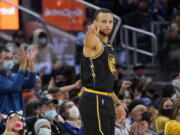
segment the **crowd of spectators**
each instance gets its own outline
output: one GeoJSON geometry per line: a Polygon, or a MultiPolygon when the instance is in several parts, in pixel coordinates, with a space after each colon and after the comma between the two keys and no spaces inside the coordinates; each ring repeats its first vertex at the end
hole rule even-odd
{"type": "MultiPolygon", "coordinates": [[[[14,33],[13,40],[4,46],[0,53],[0,134],[7,135],[84,135],[83,130],[83,126],[78,107],[80,98],[82,93],[83,85],[80,79],[80,76],[76,69],[67,65],[58,65],[59,61],[47,34],[43,29],[38,29],[34,31],[31,45],[25,42],[25,35],[20,31],[14,33]]],[[[137,63],[133,68],[133,73],[132,77],[127,79],[126,72],[126,66],[119,64],[116,65],[117,79],[114,85],[114,90],[117,95],[122,101],[124,105],[115,107],[116,113],[116,121],[114,124],[115,135],[180,135],[180,81],[179,66],[180,62],[179,58],[180,30],[180,15],[178,14],[180,1],[176,0],[123,0],[115,1],[95,0],[90,2],[112,10],[115,13],[122,17],[123,24],[127,24],[145,30],[150,31],[150,22],[155,21],[170,21],[170,27],[165,35],[166,43],[161,51],[163,54],[167,51],[166,59],[162,63],[166,65],[172,64],[170,72],[175,74],[167,82],[160,87],[155,86],[153,79],[146,75],[146,67],[142,64],[137,63]],[[118,8],[113,8],[118,6],[118,8]]],[[[85,33],[83,32],[77,36],[76,44],[78,45],[77,66],[79,66],[80,53],[85,33]]],[[[147,38],[140,35],[138,38],[141,43],[148,43],[147,38]]]]}
{"type": "MultiPolygon", "coordinates": [[[[0,128],[1,134],[6,135],[10,134],[15,135],[21,135],[25,134],[30,135],[84,135],[83,128],[78,107],[81,94],[81,89],[83,89],[79,74],[76,74],[75,67],[58,65],[53,48],[48,41],[48,37],[45,31],[39,29],[34,32],[32,45],[27,45],[23,39],[24,37],[22,32],[16,32],[14,40],[6,45],[0,54],[1,69],[0,72],[0,100],[1,105],[0,112],[0,128]],[[48,63],[53,63],[49,65],[48,63]]],[[[180,132],[179,125],[180,107],[180,74],[175,72],[168,83],[159,88],[155,86],[153,81],[150,77],[146,75],[146,68],[142,63],[137,63],[133,69],[133,74],[131,78],[127,80],[126,71],[126,66],[118,64],[116,65],[117,77],[116,83],[114,85],[114,89],[119,98],[123,101],[124,106],[119,106],[115,107],[116,112],[115,135],[172,135],[178,135],[180,132]]]]}

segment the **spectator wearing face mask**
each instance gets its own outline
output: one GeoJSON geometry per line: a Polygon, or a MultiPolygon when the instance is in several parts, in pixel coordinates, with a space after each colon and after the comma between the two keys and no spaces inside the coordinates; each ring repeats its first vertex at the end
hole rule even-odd
{"type": "Polygon", "coordinates": [[[154,100],[156,101],[153,101],[154,106],[156,106],[156,108],[159,108],[160,104],[164,98],[170,98],[174,95],[175,91],[174,87],[172,87],[174,86],[170,84],[166,84],[162,86],[164,87],[161,88],[161,93],[159,97],[154,100]]]}
{"type": "Polygon", "coordinates": [[[64,119],[61,116],[57,110],[56,106],[58,105],[58,100],[54,99],[42,98],[40,101],[40,105],[41,117],[45,118],[46,119],[50,122],[52,131],[52,133],[57,134],[58,134],[62,133],[61,128],[62,123],[64,123],[64,119]]]}
{"type": "Polygon", "coordinates": [[[147,135],[145,134],[150,135],[157,135],[157,133],[150,129],[151,113],[148,112],[146,107],[143,105],[137,105],[131,112],[132,117],[135,121],[131,127],[130,131],[130,135],[147,135]]]}
{"type": "Polygon", "coordinates": [[[165,126],[164,135],[179,135],[180,133],[180,107],[178,104],[175,108],[171,117],[171,120],[167,122],[165,126]]]}
{"type": "Polygon", "coordinates": [[[169,31],[167,34],[166,40],[170,42],[171,43],[179,43],[180,39],[180,14],[176,14],[176,15],[172,17],[170,30],[169,31]]]}
{"type": "Polygon", "coordinates": [[[51,72],[57,61],[57,55],[52,47],[52,43],[51,45],[47,34],[43,29],[38,29],[34,31],[33,36],[33,45],[34,45],[38,46],[39,50],[39,52],[37,56],[36,63],[37,61],[36,68],[36,72],[40,73],[42,75],[49,75],[51,72]]]}
{"type": "MultiPolygon", "coordinates": [[[[168,62],[169,60],[170,62],[166,64],[168,65],[171,62],[170,67],[171,65],[171,71],[173,67],[173,71],[179,71],[180,65],[180,58],[179,60],[180,49],[179,45],[180,41],[180,14],[178,14],[174,16],[172,20],[174,20],[171,22],[171,26],[169,30],[169,31],[166,32],[166,44],[167,42],[166,48],[166,52],[167,50],[166,55],[169,56],[164,58],[168,58],[168,62]]],[[[167,59],[165,59],[166,60],[167,62],[167,59]]]]}
{"type": "Polygon", "coordinates": [[[36,77],[36,82],[34,88],[31,89],[31,92],[35,94],[39,99],[43,93],[44,89],[43,91],[42,84],[42,80],[41,79],[37,74],[36,77]]]}
{"type": "Polygon", "coordinates": [[[41,98],[38,104],[39,108],[38,106],[36,113],[37,112],[39,113],[35,114],[36,116],[31,119],[27,120],[28,126],[28,131],[30,132],[34,132],[31,127],[32,127],[33,124],[34,126],[35,121],[39,118],[43,118],[48,120],[49,121],[51,125],[52,133],[57,134],[61,133],[60,132],[58,125],[58,124],[61,120],[62,123],[64,121],[62,117],[61,117],[56,109],[56,105],[58,105],[58,100],[46,98],[41,98]]]}
{"type": "Polygon", "coordinates": [[[65,120],[65,122],[63,127],[62,129],[64,130],[61,130],[62,132],[63,133],[59,135],[62,135],[66,133],[66,135],[82,135],[82,133],[83,135],[81,126],[80,114],[79,110],[72,101],[68,100],[66,101],[62,104],[60,108],[61,108],[60,114],[62,115],[65,120]]]}
{"type": "Polygon", "coordinates": [[[132,82],[132,83],[131,87],[134,92],[135,90],[138,86],[139,82],[147,79],[147,77],[145,75],[145,66],[143,64],[139,63],[137,64],[135,64],[133,68],[134,73],[130,81],[132,82]]]}
{"type": "Polygon", "coordinates": [[[55,100],[53,100],[48,98],[41,98],[39,102],[39,105],[41,109],[40,108],[41,112],[41,117],[48,119],[50,121],[56,120],[55,119],[55,118],[58,114],[58,112],[56,110],[56,105],[58,104],[58,100],[53,99],[55,100]]]}
{"type": "Polygon", "coordinates": [[[155,120],[155,130],[158,132],[162,131],[163,129],[164,131],[165,125],[170,119],[171,114],[172,116],[174,105],[174,101],[173,103],[172,99],[168,98],[164,98],[161,102],[159,108],[159,115],[155,120]]]}
{"type": "MultiPolygon", "coordinates": [[[[35,74],[34,70],[35,58],[38,51],[37,48],[34,47],[30,49],[27,54],[26,54],[24,50],[20,50],[19,55],[18,53],[19,59],[20,67],[17,73],[12,73],[11,70],[14,64],[13,58],[13,54],[9,50],[5,49],[0,53],[0,105],[0,114],[4,117],[2,118],[6,118],[8,113],[11,111],[22,112],[24,108],[23,103],[22,93],[22,89],[26,88],[27,89],[32,89],[30,88],[34,87],[35,81],[35,74]],[[29,65],[28,68],[29,68],[28,71],[27,72],[26,66],[27,66],[27,61],[29,65]],[[25,75],[26,70],[28,75],[27,74],[27,78],[25,75]]],[[[1,121],[0,124],[1,126],[1,121]]]]}
{"type": "Polygon", "coordinates": [[[37,120],[34,126],[35,134],[36,135],[53,135],[51,132],[51,126],[49,121],[45,119],[41,119],[37,120]]]}

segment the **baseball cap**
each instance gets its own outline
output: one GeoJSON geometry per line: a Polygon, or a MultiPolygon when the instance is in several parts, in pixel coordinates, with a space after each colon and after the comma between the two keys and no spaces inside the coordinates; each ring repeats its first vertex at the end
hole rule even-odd
{"type": "Polygon", "coordinates": [[[146,97],[142,97],[141,100],[141,102],[142,100],[145,106],[152,104],[152,100],[151,102],[150,98],[146,97]]]}
{"type": "Polygon", "coordinates": [[[145,66],[143,64],[139,63],[138,63],[134,65],[133,70],[141,69],[145,69],[145,66]]]}
{"type": "Polygon", "coordinates": [[[39,106],[41,106],[48,103],[53,102],[54,104],[58,104],[58,100],[54,99],[45,98],[41,98],[39,102],[39,106]]]}

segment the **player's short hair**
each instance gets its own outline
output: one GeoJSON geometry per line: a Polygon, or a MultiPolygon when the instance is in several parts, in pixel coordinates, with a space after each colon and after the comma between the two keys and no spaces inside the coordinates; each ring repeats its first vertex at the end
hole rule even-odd
{"type": "Polygon", "coordinates": [[[105,8],[103,8],[96,10],[96,11],[94,15],[94,19],[93,17],[94,20],[98,18],[96,17],[101,13],[108,13],[113,14],[110,10],[105,8]]]}

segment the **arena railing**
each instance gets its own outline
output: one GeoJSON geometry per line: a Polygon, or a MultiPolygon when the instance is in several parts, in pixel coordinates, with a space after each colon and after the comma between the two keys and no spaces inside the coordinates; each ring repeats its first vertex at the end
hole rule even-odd
{"type": "MultiPolygon", "coordinates": [[[[67,40],[68,38],[68,43],[69,43],[66,47],[66,48],[71,47],[71,49],[70,51],[67,49],[63,49],[60,51],[57,49],[55,49],[58,54],[58,58],[62,60],[62,63],[66,64],[68,60],[69,61],[76,61],[74,60],[75,54],[75,42],[76,38],[75,35],[74,35],[55,26],[47,23],[43,18],[42,15],[39,14],[21,5],[17,5],[13,3],[8,0],[0,0],[3,2],[18,9],[23,13],[27,14],[23,16],[30,15],[27,17],[31,18],[27,21],[34,21],[35,23],[36,28],[42,28],[46,30],[49,38],[52,44],[55,41],[53,35],[56,34],[56,37],[66,37],[67,40]],[[69,52],[67,52],[68,50],[69,52]]],[[[59,46],[61,45],[59,44],[58,44],[59,46]]],[[[59,39],[58,41],[60,41],[59,39]]]]}
{"type": "Polygon", "coordinates": [[[158,43],[157,41],[157,37],[154,33],[150,32],[140,29],[127,25],[122,25],[120,33],[121,45],[125,50],[126,48],[127,56],[127,60],[126,62],[128,70],[130,70],[131,63],[130,62],[130,52],[131,50],[133,54],[133,58],[132,63],[133,65],[139,62],[138,57],[138,53],[141,54],[145,55],[143,56],[148,56],[152,58],[151,65],[155,65],[155,57],[157,53],[157,47],[158,43]],[[151,44],[150,42],[151,47],[151,51],[149,51],[141,49],[138,48],[137,34],[141,34],[146,36],[151,37],[151,44]],[[131,34],[129,33],[130,31],[131,33],[131,34]]]}

